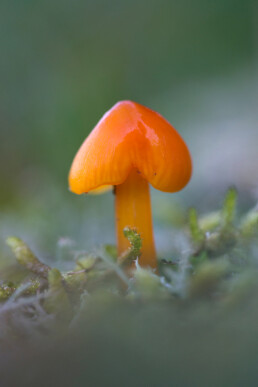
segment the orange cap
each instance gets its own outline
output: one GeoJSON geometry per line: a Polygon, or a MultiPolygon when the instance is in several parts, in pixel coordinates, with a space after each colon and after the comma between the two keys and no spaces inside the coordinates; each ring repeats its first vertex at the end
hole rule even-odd
{"type": "Polygon", "coordinates": [[[190,153],[184,141],[170,123],[159,114],[146,107],[131,101],[120,101],[106,113],[83,143],[75,157],[69,175],[69,183],[71,191],[78,194],[85,193],[110,185],[118,185],[123,183],[133,168],[137,170],[154,188],[166,192],[176,192],[183,188],[188,182],[191,176],[192,168],[190,153]]]}

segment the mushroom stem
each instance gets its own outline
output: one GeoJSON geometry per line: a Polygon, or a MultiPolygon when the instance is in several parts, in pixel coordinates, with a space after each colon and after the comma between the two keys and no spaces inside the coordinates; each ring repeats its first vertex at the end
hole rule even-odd
{"type": "Polygon", "coordinates": [[[143,178],[140,173],[133,169],[129,174],[124,183],[116,186],[115,204],[116,218],[116,229],[118,253],[120,255],[127,250],[129,246],[129,242],[125,237],[122,230],[126,227],[131,227],[136,228],[137,232],[139,232],[142,238],[142,247],[139,262],[141,266],[149,266],[153,268],[157,267],[156,253],[153,235],[150,194],[148,181],[143,178]]]}

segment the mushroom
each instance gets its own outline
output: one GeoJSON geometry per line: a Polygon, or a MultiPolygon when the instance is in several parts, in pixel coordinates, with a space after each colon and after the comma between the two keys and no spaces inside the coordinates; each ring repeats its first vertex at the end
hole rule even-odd
{"type": "Polygon", "coordinates": [[[157,267],[157,263],[153,232],[149,183],[156,189],[166,192],[175,192],[181,190],[188,182],[191,176],[192,168],[190,153],[184,141],[170,123],[159,114],[140,104],[130,101],[121,101],[116,104],[105,114],[81,146],[73,161],[69,175],[69,182],[70,190],[77,194],[92,192],[100,192],[114,186],[115,200],[117,247],[119,256],[129,248],[129,242],[125,237],[123,231],[125,227],[135,228],[142,238],[142,247],[139,262],[141,266],[157,267]]]}

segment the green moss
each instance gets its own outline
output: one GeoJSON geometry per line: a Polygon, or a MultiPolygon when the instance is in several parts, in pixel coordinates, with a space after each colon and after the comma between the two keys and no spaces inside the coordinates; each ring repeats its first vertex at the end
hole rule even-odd
{"type": "Polygon", "coordinates": [[[6,242],[7,244],[12,250],[19,264],[20,264],[38,276],[46,279],[48,277],[48,273],[50,269],[47,265],[39,261],[30,249],[21,239],[14,237],[9,237],[6,242]]]}
{"type": "MultiPolygon", "coordinates": [[[[257,239],[257,210],[252,210],[241,218],[236,217],[236,207],[237,195],[235,190],[231,189],[226,193],[222,209],[199,217],[195,209],[190,209],[188,225],[176,230],[187,242],[187,249],[184,245],[176,258],[171,254],[171,262],[160,259],[158,274],[148,268],[142,268],[137,263],[140,259],[141,237],[134,229],[126,228],[124,232],[130,243],[130,248],[122,257],[118,257],[114,246],[104,246],[93,253],[77,252],[73,271],[62,271],[48,266],[35,256],[24,242],[17,238],[8,238],[7,242],[26,275],[17,280],[12,279],[13,271],[5,271],[5,276],[0,285],[0,319],[7,343],[22,340],[22,346],[28,343],[28,336],[33,342],[47,343],[49,349],[57,339],[62,348],[67,339],[69,344],[64,353],[80,361],[76,353],[80,353],[81,345],[86,347],[81,356],[88,359],[89,365],[96,348],[97,358],[101,363],[103,356],[109,360],[111,352],[120,368],[124,363],[120,353],[127,355],[131,343],[133,353],[140,365],[143,359],[137,355],[142,352],[147,359],[152,359],[152,367],[148,368],[151,376],[149,385],[156,374],[153,365],[158,359],[174,357],[173,380],[178,380],[179,385],[210,385],[211,365],[222,359],[228,363],[228,355],[238,365],[244,363],[251,344],[258,340],[258,317],[256,305],[258,296],[257,239]],[[193,352],[197,349],[208,353],[209,363],[204,356],[205,372],[205,383],[188,384],[177,374],[179,367],[198,379],[201,371],[193,366],[195,359],[193,352]],[[132,260],[136,260],[134,272],[128,270],[132,260]],[[236,358],[239,348],[243,349],[244,358],[236,358]],[[182,366],[188,349],[189,364],[182,366]],[[230,333],[237,328],[234,340],[230,342],[230,333]],[[227,347],[220,348],[221,335],[227,347]],[[245,341],[241,341],[243,330],[246,334],[245,341]],[[71,356],[75,335],[77,340],[71,356]],[[244,342],[249,341],[247,352],[244,342]],[[125,348],[119,348],[122,342],[125,348]],[[202,336],[205,332],[205,343],[202,336]]],[[[148,379],[146,371],[141,386],[148,379]]],[[[108,368],[114,373],[113,362],[108,368]]],[[[103,370],[107,370],[106,364],[102,363],[103,370]]],[[[165,386],[170,377],[166,376],[165,386]]],[[[167,374],[164,368],[162,375],[167,374]]]]}

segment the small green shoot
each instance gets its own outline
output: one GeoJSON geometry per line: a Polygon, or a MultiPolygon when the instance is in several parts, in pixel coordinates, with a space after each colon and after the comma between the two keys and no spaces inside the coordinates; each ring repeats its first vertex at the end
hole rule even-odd
{"type": "Polygon", "coordinates": [[[123,265],[132,264],[130,263],[140,257],[141,253],[140,251],[142,246],[142,240],[140,235],[135,228],[126,227],[123,231],[124,231],[124,235],[128,240],[130,244],[130,245],[129,249],[122,254],[118,259],[120,263],[121,264],[123,265]]]}
{"type": "Polygon", "coordinates": [[[40,262],[27,245],[20,239],[16,237],[9,237],[6,242],[7,244],[12,250],[19,264],[20,264],[25,267],[30,271],[42,278],[47,279],[48,277],[48,273],[50,269],[50,267],[40,262]]]}
{"type": "Polygon", "coordinates": [[[191,208],[189,211],[189,222],[190,232],[192,240],[195,245],[196,246],[200,247],[204,244],[205,240],[205,234],[199,225],[198,220],[197,212],[195,208],[191,208]]]}
{"type": "Polygon", "coordinates": [[[221,227],[224,229],[229,229],[233,227],[236,213],[237,193],[236,189],[234,188],[229,188],[229,189],[226,194],[221,212],[221,227]]]}

